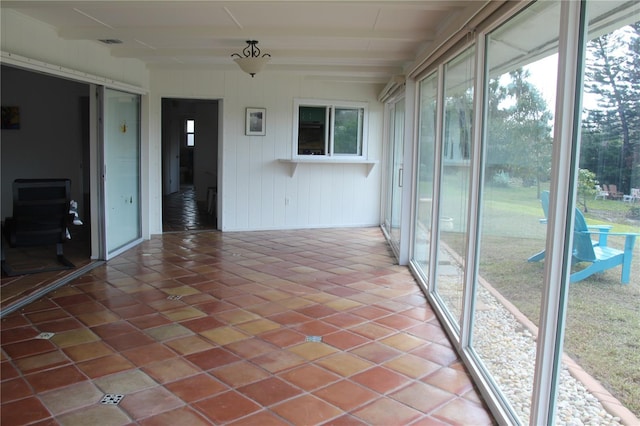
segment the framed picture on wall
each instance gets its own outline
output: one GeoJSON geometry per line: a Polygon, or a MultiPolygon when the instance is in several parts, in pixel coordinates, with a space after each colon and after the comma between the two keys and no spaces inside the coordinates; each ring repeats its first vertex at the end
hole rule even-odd
{"type": "Polygon", "coordinates": [[[1,106],[1,129],[20,129],[20,111],[18,106],[1,106]]]}
{"type": "Polygon", "coordinates": [[[256,136],[264,136],[266,133],[266,108],[246,108],[245,131],[245,135],[256,136]]]}

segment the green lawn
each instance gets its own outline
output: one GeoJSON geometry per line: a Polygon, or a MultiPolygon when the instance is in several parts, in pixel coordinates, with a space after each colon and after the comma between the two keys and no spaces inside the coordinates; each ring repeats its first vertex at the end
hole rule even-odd
{"type": "MultiPolygon", "coordinates": [[[[640,238],[634,249],[631,281],[629,285],[620,285],[620,266],[571,285],[569,293],[564,350],[588,372],[599,381],[630,410],[640,417],[640,238]]],[[[542,292],[542,284],[544,263],[527,263],[526,258],[544,247],[546,226],[538,221],[542,214],[535,188],[514,188],[487,188],[485,194],[487,202],[484,206],[480,274],[534,323],[538,325],[542,292]]],[[[617,201],[599,200],[588,202],[589,213],[585,214],[588,224],[608,224],[613,226],[612,232],[640,232],[639,222],[631,222],[625,217],[631,205],[617,201]]],[[[608,245],[621,248],[624,243],[624,237],[611,236],[608,245]]]]}
{"type": "MultiPolygon", "coordinates": [[[[640,237],[634,249],[630,284],[620,284],[620,266],[571,285],[569,293],[564,350],[639,418],[640,416],[640,237]]],[[[547,226],[539,220],[544,217],[536,188],[514,185],[507,187],[488,186],[484,187],[480,248],[480,275],[485,279],[534,323],[538,325],[543,288],[544,262],[528,263],[528,257],[544,248],[547,226]]],[[[459,253],[465,252],[467,186],[465,173],[459,173],[459,181],[452,172],[443,183],[442,216],[453,218],[453,229],[442,232],[442,238],[448,246],[459,253]]],[[[589,224],[607,224],[613,226],[611,232],[640,232],[640,221],[629,220],[630,204],[611,200],[588,200],[585,216],[589,224]]],[[[621,249],[624,244],[624,237],[610,235],[608,245],[621,249]]]]}

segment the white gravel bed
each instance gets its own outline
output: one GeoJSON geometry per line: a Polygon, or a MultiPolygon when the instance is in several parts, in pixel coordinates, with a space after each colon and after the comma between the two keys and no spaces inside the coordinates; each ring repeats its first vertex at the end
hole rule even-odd
{"type": "MultiPolygon", "coordinates": [[[[529,424],[530,408],[536,352],[536,343],[531,332],[522,325],[513,314],[486,289],[479,285],[474,324],[474,348],[524,424],[529,424]]],[[[582,426],[621,425],[620,419],[607,412],[598,399],[587,390],[584,385],[570,374],[565,365],[562,366],[557,406],[556,425],[582,426]]]]}
{"type": "MultiPolygon", "coordinates": [[[[479,284],[474,321],[473,347],[524,425],[529,424],[531,400],[535,365],[536,343],[532,333],[489,291],[479,284]]],[[[564,363],[561,367],[555,426],[597,426],[622,425],[621,419],[610,414],[599,401],[581,382],[571,375],[564,363]]],[[[438,268],[438,293],[447,307],[455,318],[460,318],[463,295],[463,273],[454,255],[442,250],[446,257],[444,263],[441,258],[438,268]]]]}

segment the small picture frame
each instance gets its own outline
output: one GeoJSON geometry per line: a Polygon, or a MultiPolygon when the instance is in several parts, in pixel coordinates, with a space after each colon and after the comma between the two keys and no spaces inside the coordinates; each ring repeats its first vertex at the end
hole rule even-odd
{"type": "Polygon", "coordinates": [[[245,134],[249,136],[264,136],[266,133],[266,108],[246,108],[245,130],[245,134]]]}
{"type": "Polygon", "coordinates": [[[3,129],[20,129],[20,110],[18,106],[1,106],[1,123],[0,127],[3,129]]]}

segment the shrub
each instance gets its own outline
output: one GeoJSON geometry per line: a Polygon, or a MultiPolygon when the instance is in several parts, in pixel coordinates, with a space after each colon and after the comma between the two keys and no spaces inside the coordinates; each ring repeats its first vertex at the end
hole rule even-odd
{"type": "Polygon", "coordinates": [[[509,186],[510,178],[509,174],[505,172],[502,170],[500,170],[493,175],[492,179],[492,183],[494,186],[503,187],[507,187],[509,186]]]}
{"type": "Polygon", "coordinates": [[[578,175],[578,202],[582,204],[584,212],[588,212],[587,199],[591,198],[596,194],[596,190],[595,186],[599,183],[596,179],[596,174],[587,169],[580,168],[578,175]]]}

